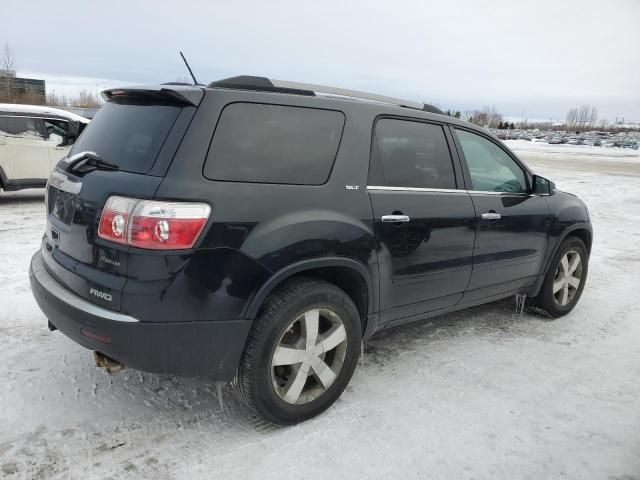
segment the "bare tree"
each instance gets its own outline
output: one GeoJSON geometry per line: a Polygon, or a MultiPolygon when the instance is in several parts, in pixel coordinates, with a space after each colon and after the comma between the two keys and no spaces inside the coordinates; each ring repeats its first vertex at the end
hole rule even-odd
{"type": "Polygon", "coordinates": [[[598,115],[598,111],[595,106],[583,105],[582,106],[570,109],[566,116],[566,124],[568,129],[574,131],[584,130],[597,123],[598,115]]]}
{"type": "Polygon", "coordinates": [[[576,124],[577,120],[577,108],[572,108],[567,112],[566,119],[566,124],[569,130],[573,130],[576,124]]]}
{"type": "Polygon", "coordinates": [[[75,107],[95,108],[101,106],[100,100],[97,94],[88,90],[84,89],[79,92],[78,97],[71,99],[71,105],[75,107]]]}
{"type": "Polygon", "coordinates": [[[68,106],[70,103],[68,97],[65,95],[60,95],[56,93],[55,89],[47,93],[46,100],[46,104],[52,106],[68,106]]]}
{"type": "Polygon", "coordinates": [[[499,113],[494,106],[484,106],[482,110],[474,110],[470,115],[469,121],[476,124],[480,126],[487,126],[490,128],[496,128],[502,120],[503,118],[502,114],[499,113]]]}
{"type": "Polygon", "coordinates": [[[8,43],[5,43],[2,54],[2,57],[0,61],[0,73],[4,78],[4,93],[5,101],[10,102],[12,101],[13,85],[13,70],[15,65],[13,53],[8,43]]]}

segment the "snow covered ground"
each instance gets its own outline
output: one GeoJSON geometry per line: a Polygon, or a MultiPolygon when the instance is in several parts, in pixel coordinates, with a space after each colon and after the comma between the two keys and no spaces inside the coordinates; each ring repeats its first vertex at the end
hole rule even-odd
{"type": "Polygon", "coordinates": [[[0,478],[152,478],[172,479],[251,478],[270,479],[293,478],[594,479],[640,479],[640,175],[640,157],[611,158],[610,149],[589,148],[584,152],[561,152],[516,141],[510,145],[541,173],[555,180],[560,188],[579,194],[589,203],[596,232],[587,286],[578,307],[564,319],[549,321],[528,313],[516,317],[512,300],[489,305],[380,333],[369,341],[367,351],[348,389],[334,407],[318,418],[292,428],[277,428],[249,415],[224,387],[224,411],[220,411],[215,386],[206,380],[154,375],[127,370],[112,377],[93,367],[91,354],[56,332],[48,332],[45,319],[30,296],[27,274],[29,257],[38,247],[44,224],[43,193],[36,190],[0,195],[0,397],[0,478]]]}

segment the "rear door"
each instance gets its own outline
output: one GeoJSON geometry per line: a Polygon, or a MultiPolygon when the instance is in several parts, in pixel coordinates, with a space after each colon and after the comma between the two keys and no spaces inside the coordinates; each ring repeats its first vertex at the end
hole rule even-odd
{"type": "Polygon", "coordinates": [[[0,165],[9,181],[22,180],[46,180],[50,172],[50,164],[48,150],[43,133],[40,119],[23,116],[0,116],[0,165]]]}
{"type": "Polygon", "coordinates": [[[443,125],[402,118],[380,118],[375,122],[368,184],[367,188],[372,202],[380,268],[382,322],[393,321],[452,305],[459,301],[470,280],[475,232],[475,211],[469,195],[462,184],[461,171],[452,160],[451,139],[443,125]]]}
{"type": "Polygon", "coordinates": [[[531,193],[527,172],[505,149],[489,137],[467,130],[455,128],[455,134],[464,160],[463,164],[470,188],[470,194],[477,212],[477,232],[473,264],[473,271],[465,301],[471,301],[505,293],[533,283],[540,272],[546,250],[550,214],[545,198],[531,193]]]}
{"type": "Polygon", "coordinates": [[[48,224],[42,250],[47,268],[61,283],[80,296],[110,309],[120,310],[122,293],[128,273],[129,247],[104,240],[97,236],[97,229],[102,210],[108,198],[115,195],[133,198],[152,198],[181,139],[194,109],[175,103],[124,95],[106,103],[88,126],[71,151],[71,157],[86,151],[94,152],[103,160],[117,166],[118,170],[94,170],[82,173],[73,170],[67,162],[61,162],[52,174],[47,187],[48,224]]]}

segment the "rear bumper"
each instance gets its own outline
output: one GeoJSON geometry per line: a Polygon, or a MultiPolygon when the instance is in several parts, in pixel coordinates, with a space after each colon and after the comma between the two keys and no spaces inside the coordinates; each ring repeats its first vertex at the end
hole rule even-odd
{"type": "Polygon", "coordinates": [[[235,374],[252,322],[244,320],[181,322],[141,322],[133,317],[102,308],[78,296],[63,287],[49,274],[44,265],[41,252],[37,252],[31,260],[30,281],[33,294],[39,306],[52,325],[80,345],[103,354],[129,367],[143,371],[184,375],[205,375],[217,380],[230,380],[235,374]]]}

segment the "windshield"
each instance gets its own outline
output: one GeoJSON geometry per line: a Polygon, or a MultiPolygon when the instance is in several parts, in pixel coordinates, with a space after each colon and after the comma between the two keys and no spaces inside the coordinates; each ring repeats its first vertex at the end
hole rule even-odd
{"type": "Polygon", "coordinates": [[[181,106],[173,104],[165,104],[151,103],[135,99],[116,99],[108,102],[102,107],[75,144],[70,156],[76,153],[84,151],[94,151],[104,160],[116,165],[122,170],[137,173],[146,173],[150,171],[162,146],[181,110],[181,106]]]}

